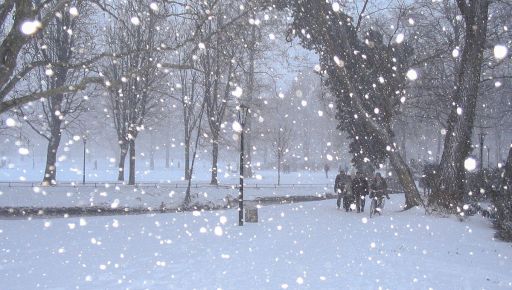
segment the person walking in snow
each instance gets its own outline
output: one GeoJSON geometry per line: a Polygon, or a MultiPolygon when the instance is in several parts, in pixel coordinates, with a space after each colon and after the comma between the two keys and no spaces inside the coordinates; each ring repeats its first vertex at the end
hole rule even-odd
{"type": "Polygon", "coordinates": [[[334,191],[337,195],[337,209],[340,209],[342,199],[347,193],[346,187],[350,182],[349,178],[344,171],[340,169],[339,173],[338,174],[335,179],[334,190],[334,191]]]}
{"type": "Polygon", "coordinates": [[[327,179],[328,177],[328,173],[330,169],[329,165],[327,163],[324,165],[324,169],[326,177],[327,179]]]}
{"type": "Polygon", "coordinates": [[[379,197],[379,198],[385,195],[387,199],[391,199],[390,198],[387,192],[387,184],[385,180],[381,175],[378,171],[373,179],[370,187],[371,191],[370,198],[372,198],[375,196],[379,197]]]}
{"type": "Polygon", "coordinates": [[[358,171],[356,174],[356,177],[352,182],[351,186],[353,195],[355,196],[356,202],[356,208],[358,213],[360,212],[364,212],[365,200],[365,198],[368,193],[369,189],[368,182],[364,176],[363,176],[362,172],[358,171]]]}

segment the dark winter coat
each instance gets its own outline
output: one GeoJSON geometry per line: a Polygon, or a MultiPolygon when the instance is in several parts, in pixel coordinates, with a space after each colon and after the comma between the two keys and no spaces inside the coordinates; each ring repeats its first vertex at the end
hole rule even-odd
{"type": "Polygon", "coordinates": [[[352,182],[351,186],[353,194],[357,196],[364,196],[368,194],[369,188],[368,181],[363,177],[356,177],[352,182]]]}
{"type": "Polygon", "coordinates": [[[374,191],[379,191],[383,193],[387,190],[387,184],[384,178],[375,178],[372,180],[371,189],[374,191]]]}
{"type": "Polygon", "coordinates": [[[346,185],[350,183],[350,177],[347,175],[343,173],[341,173],[336,176],[334,188],[335,193],[344,193],[346,188],[346,185]]]}

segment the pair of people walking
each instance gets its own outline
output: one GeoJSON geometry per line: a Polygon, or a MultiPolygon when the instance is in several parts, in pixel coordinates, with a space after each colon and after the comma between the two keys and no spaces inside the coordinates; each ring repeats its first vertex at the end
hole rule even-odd
{"type": "Polygon", "coordinates": [[[355,203],[357,212],[364,212],[366,195],[370,194],[370,198],[373,198],[373,194],[384,195],[389,199],[386,182],[379,172],[377,172],[370,185],[369,184],[367,179],[360,170],[358,171],[354,179],[347,175],[344,171],[340,171],[335,180],[335,191],[337,194],[337,208],[339,209],[343,198],[343,207],[346,211],[350,211],[350,205],[355,203]]]}

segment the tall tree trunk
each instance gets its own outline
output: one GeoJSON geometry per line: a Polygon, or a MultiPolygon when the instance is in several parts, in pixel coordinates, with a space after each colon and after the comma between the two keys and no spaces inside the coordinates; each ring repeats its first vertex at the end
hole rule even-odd
{"type": "Polygon", "coordinates": [[[154,170],[155,168],[154,154],[155,154],[153,149],[152,147],[150,154],[150,170],[154,170]]]}
{"type": "Polygon", "coordinates": [[[439,159],[441,152],[441,144],[442,146],[441,137],[443,135],[439,136],[438,134],[437,138],[437,142],[436,155],[436,165],[439,161],[439,159]]]}
{"type": "Polygon", "coordinates": [[[51,131],[51,135],[48,143],[47,150],[47,156],[44,176],[43,179],[43,185],[52,185],[56,184],[56,172],[57,170],[56,165],[57,157],[56,159],[58,149],[61,139],[60,124],[60,120],[57,121],[58,124],[54,123],[53,125],[54,127],[51,131]]]}
{"type": "Polygon", "coordinates": [[[135,141],[134,139],[130,139],[129,144],[130,142],[129,151],[129,178],[128,185],[135,185],[135,173],[136,167],[135,169],[136,163],[136,158],[135,141]]]}
{"type": "Polygon", "coordinates": [[[278,153],[277,168],[278,172],[278,185],[280,185],[281,169],[281,154],[278,153]]]}
{"type": "Polygon", "coordinates": [[[185,161],[184,172],[185,180],[189,180],[191,178],[190,173],[190,138],[186,139],[185,142],[184,150],[185,156],[185,161]]]}
{"type": "MultiPolygon", "coordinates": [[[[191,201],[191,184],[194,167],[195,161],[197,154],[197,150],[199,142],[199,138],[201,134],[201,131],[202,127],[201,127],[204,110],[205,108],[206,100],[203,100],[201,107],[201,109],[199,115],[199,120],[197,128],[197,133],[195,139],[194,149],[189,173],[190,178],[188,179],[188,183],[184,200],[183,205],[186,209],[188,207],[191,201]]],[[[189,145],[190,143],[190,137],[189,140],[189,145]]],[[[189,160],[188,157],[187,160],[189,160]]]]}
{"type": "Polygon", "coordinates": [[[219,135],[214,133],[212,137],[213,137],[212,148],[212,163],[211,182],[209,182],[213,185],[217,185],[218,183],[218,164],[219,144],[219,135]]]}
{"type": "Polygon", "coordinates": [[[165,148],[166,152],[165,150],[165,167],[166,169],[170,168],[170,147],[168,143],[166,143],[165,148]]]}
{"type": "Polygon", "coordinates": [[[403,160],[407,161],[407,157],[406,142],[406,137],[405,128],[404,131],[402,135],[401,142],[401,149],[403,156],[403,160]]]}
{"type": "Polygon", "coordinates": [[[120,181],[124,181],[125,164],[126,156],[128,152],[128,143],[124,142],[122,143],[120,143],[120,156],[118,166],[118,176],[117,180],[120,181]]]}
{"type": "Polygon", "coordinates": [[[154,157],[155,153],[154,138],[153,133],[151,133],[150,136],[150,170],[154,170],[155,168],[155,162],[154,157]]]}
{"type": "Polygon", "coordinates": [[[486,40],[489,0],[479,0],[471,1],[469,6],[465,0],[457,0],[459,8],[465,20],[465,35],[464,46],[457,76],[457,81],[453,96],[453,103],[448,120],[447,133],[445,138],[444,147],[439,170],[439,178],[434,185],[433,192],[429,199],[429,204],[450,212],[454,212],[456,208],[462,204],[465,190],[465,176],[464,163],[470,152],[471,141],[474,125],[474,120],[479,87],[484,47],[486,40]]]}

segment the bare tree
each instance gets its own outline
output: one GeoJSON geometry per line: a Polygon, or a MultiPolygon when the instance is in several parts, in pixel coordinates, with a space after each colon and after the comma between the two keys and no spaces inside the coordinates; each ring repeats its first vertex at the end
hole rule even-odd
{"type": "MultiPolygon", "coordinates": [[[[237,59],[240,55],[240,46],[236,41],[236,29],[232,27],[229,29],[224,29],[224,21],[223,17],[216,17],[214,20],[207,23],[202,35],[214,35],[209,41],[201,44],[205,46],[200,55],[200,64],[203,75],[203,89],[206,102],[206,114],[209,126],[211,138],[212,150],[211,184],[218,184],[218,169],[219,143],[221,139],[221,131],[229,104],[232,97],[233,85],[237,77],[237,70],[239,67],[237,59]]],[[[208,9],[210,12],[214,7],[217,14],[221,14],[227,16],[231,15],[227,7],[219,6],[215,8],[215,6],[208,9]]]]}
{"type": "Polygon", "coordinates": [[[276,164],[278,176],[278,185],[282,184],[281,183],[281,175],[285,154],[289,152],[289,147],[291,144],[292,134],[293,132],[290,126],[285,123],[281,123],[281,125],[276,126],[270,129],[269,129],[272,140],[273,152],[276,159],[276,164]]]}
{"type": "MultiPolygon", "coordinates": [[[[79,70],[69,68],[64,66],[52,67],[51,63],[68,63],[77,58],[76,51],[85,49],[88,45],[89,36],[83,26],[84,21],[86,20],[88,7],[83,2],[79,2],[74,8],[82,12],[80,16],[69,13],[67,7],[62,8],[47,26],[45,30],[36,36],[36,41],[32,42],[26,57],[33,56],[33,61],[49,63],[47,67],[38,67],[34,70],[37,87],[33,88],[28,84],[29,89],[36,91],[51,91],[57,88],[73,84],[76,80],[84,77],[84,73],[79,70]]],[[[45,171],[43,178],[43,185],[56,184],[56,169],[57,154],[63,131],[67,130],[76,123],[81,113],[87,109],[82,98],[74,92],[68,93],[58,93],[51,97],[40,102],[32,102],[22,107],[17,110],[19,116],[24,119],[31,128],[42,137],[48,141],[45,171]]]]}
{"type": "MultiPolygon", "coordinates": [[[[40,69],[48,66],[52,67],[54,71],[89,67],[91,60],[79,61],[72,59],[68,62],[53,61],[49,64],[48,60],[36,59],[28,59],[20,57],[28,49],[27,45],[36,39],[39,34],[52,27],[50,23],[54,21],[56,15],[68,14],[72,7],[74,11],[81,12],[72,4],[76,2],[69,0],[42,1],[16,0],[8,0],[0,5],[0,26],[1,30],[0,39],[0,114],[29,102],[44,98],[71,93],[85,89],[87,84],[103,82],[101,77],[89,76],[75,79],[73,83],[65,83],[61,86],[45,86],[33,91],[23,90],[23,83],[40,69]],[[9,20],[11,16],[13,20],[9,20]]],[[[73,56],[83,53],[91,53],[87,50],[83,51],[74,51],[73,56]]],[[[81,3],[85,1],[75,1],[81,3]]]]}
{"type": "Polygon", "coordinates": [[[131,1],[119,8],[121,17],[107,31],[107,41],[110,51],[115,54],[127,55],[119,58],[110,58],[103,72],[113,83],[107,84],[108,92],[108,101],[115,128],[117,133],[120,150],[118,181],[124,180],[124,164],[127,153],[129,152],[129,185],[135,184],[136,158],[135,140],[147,121],[148,116],[157,104],[156,94],[153,90],[161,78],[158,66],[160,56],[156,48],[159,46],[159,35],[155,29],[159,20],[159,16],[141,1],[131,1]],[[143,20],[135,19],[133,15],[144,15],[143,20]],[[120,19],[129,19],[131,23],[127,23],[120,19]],[[127,54],[127,50],[132,52],[127,54]]]}
{"type": "Polygon", "coordinates": [[[190,180],[191,176],[190,152],[192,143],[193,132],[197,129],[200,115],[198,112],[198,108],[202,99],[200,97],[200,76],[198,72],[190,70],[181,70],[178,72],[179,78],[179,86],[177,90],[178,100],[182,108],[182,115],[184,135],[184,156],[185,160],[184,169],[184,176],[186,180],[190,180]]]}
{"type": "MultiPolygon", "coordinates": [[[[83,90],[90,84],[104,85],[106,79],[100,74],[87,76],[76,80],[72,85],[67,85],[46,90],[27,92],[18,89],[22,86],[21,82],[34,72],[35,68],[48,66],[48,63],[39,61],[21,61],[20,56],[28,43],[32,41],[37,34],[45,30],[58,11],[65,9],[71,9],[72,0],[56,0],[40,1],[18,0],[6,0],[0,6],[0,114],[29,102],[44,98],[48,98],[58,94],[70,93],[83,90]]],[[[199,1],[192,1],[185,3],[163,1],[156,5],[162,17],[169,18],[175,17],[188,18],[193,18],[197,16],[197,8],[203,4],[199,1]]],[[[114,55],[109,51],[98,51],[85,50],[81,53],[89,55],[88,59],[80,61],[74,61],[66,63],[51,63],[52,67],[79,68],[88,71],[106,58],[122,56],[120,54],[114,55]]],[[[184,42],[178,43],[166,43],[165,38],[158,47],[153,48],[162,51],[173,51],[185,44],[197,42],[199,33],[205,23],[209,22],[209,17],[203,17],[194,30],[184,42]]],[[[96,8],[101,10],[114,19],[121,19],[116,16],[118,6],[96,0],[82,0],[78,2],[86,2],[94,4],[96,8]]],[[[249,13],[254,7],[248,4],[240,16],[249,13]]],[[[224,26],[228,27],[232,25],[233,21],[238,21],[241,16],[226,22],[224,26]]],[[[123,51],[123,56],[139,52],[127,49],[123,51]]],[[[177,65],[162,63],[162,67],[177,67],[177,65]]],[[[122,25],[122,30],[127,29],[130,25],[122,25]]],[[[217,5],[219,1],[211,1],[213,6],[217,5]]],[[[202,37],[208,40],[212,35],[202,37]]],[[[150,50],[151,48],[144,48],[144,50],[150,50]]],[[[129,19],[134,15],[130,15],[129,19]]]]}

